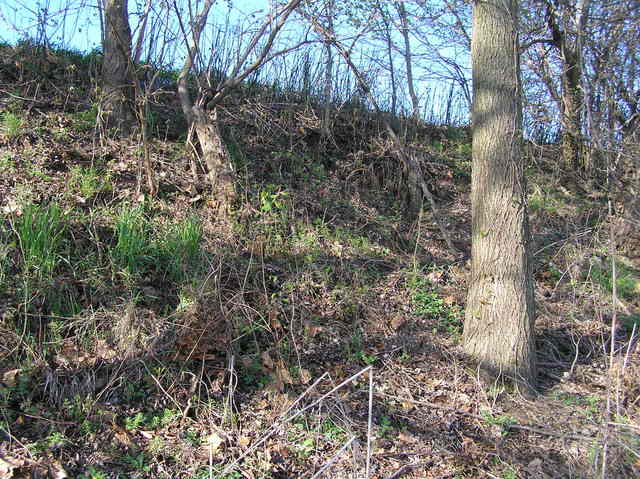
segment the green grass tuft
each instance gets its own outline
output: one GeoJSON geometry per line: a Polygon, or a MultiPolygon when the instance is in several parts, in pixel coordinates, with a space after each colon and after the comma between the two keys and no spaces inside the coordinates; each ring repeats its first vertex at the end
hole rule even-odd
{"type": "Polygon", "coordinates": [[[161,243],[160,248],[163,252],[164,268],[171,280],[178,282],[182,281],[186,276],[190,269],[194,267],[201,252],[201,242],[203,234],[201,222],[196,216],[192,216],[181,222],[169,228],[168,232],[161,243]]]}
{"type": "Polygon", "coordinates": [[[81,197],[85,198],[89,198],[102,191],[111,189],[111,179],[109,173],[104,173],[93,167],[89,168],[75,167],[71,169],[70,183],[73,189],[78,192],[81,197]]]}
{"type": "Polygon", "coordinates": [[[21,136],[24,132],[24,119],[19,115],[15,113],[7,111],[3,113],[0,119],[0,132],[8,139],[15,139],[21,136]]]}
{"type": "Polygon", "coordinates": [[[116,265],[125,270],[130,274],[135,275],[141,273],[149,263],[150,259],[149,252],[151,247],[149,223],[141,207],[136,207],[124,206],[121,210],[116,221],[116,244],[111,250],[111,255],[113,260],[116,265]]]}
{"type": "Polygon", "coordinates": [[[65,216],[60,208],[56,205],[41,206],[35,205],[28,205],[16,223],[15,227],[18,237],[24,263],[25,271],[33,271],[41,278],[50,278],[62,260],[61,255],[65,229],[65,216]]]}

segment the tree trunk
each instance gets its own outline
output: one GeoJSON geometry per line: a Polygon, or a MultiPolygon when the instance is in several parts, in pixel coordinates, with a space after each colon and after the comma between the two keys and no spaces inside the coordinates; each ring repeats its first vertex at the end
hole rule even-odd
{"type": "Polygon", "coordinates": [[[472,213],[472,269],[467,303],[463,338],[465,351],[479,363],[484,380],[503,378],[511,379],[526,392],[534,389],[536,376],[534,330],[534,301],[529,250],[529,234],[523,159],[521,154],[522,116],[517,30],[517,0],[483,0],[474,2],[473,13],[472,64],[473,78],[473,128],[472,213]]]}
{"type": "Polygon", "coordinates": [[[216,107],[209,112],[197,105],[192,108],[193,116],[193,124],[202,152],[202,157],[207,167],[209,180],[213,190],[218,209],[222,212],[226,212],[236,199],[235,184],[235,174],[229,152],[221,136],[218,121],[216,107]]]}
{"type": "Polygon", "coordinates": [[[580,84],[581,78],[581,67],[577,57],[576,53],[565,48],[564,55],[565,61],[564,70],[562,76],[562,103],[563,113],[562,154],[564,163],[566,168],[577,172],[585,168],[583,157],[581,133],[582,116],[581,112],[583,97],[580,84]]]}
{"type": "Polygon", "coordinates": [[[105,24],[104,55],[102,72],[103,92],[102,108],[105,112],[105,123],[108,128],[113,128],[121,135],[126,136],[130,134],[135,123],[133,76],[131,70],[131,33],[128,20],[128,13],[127,0],[105,0],[105,24]]]}
{"type": "Polygon", "coordinates": [[[395,6],[399,14],[401,23],[401,32],[404,43],[404,50],[403,55],[405,63],[407,80],[409,93],[412,103],[412,117],[414,121],[417,121],[419,117],[419,102],[418,97],[415,91],[414,82],[414,78],[412,68],[412,58],[410,38],[409,36],[410,26],[407,13],[404,4],[400,2],[395,2],[395,6]]]}
{"type": "Polygon", "coordinates": [[[547,0],[547,8],[548,24],[551,32],[552,44],[559,50],[563,63],[563,70],[561,75],[562,95],[561,107],[562,111],[562,157],[565,168],[576,172],[585,169],[582,135],[582,111],[583,95],[581,87],[582,75],[582,36],[587,14],[589,10],[589,0],[580,1],[576,13],[576,18],[572,20],[570,12],[574,9],[573,3],[566,0],[553,3],[547,0]],[[576,38],[572,41],[568,32],[570,22],[576,23],[576,38]]]}
{"type": "MultiPolygon", "coordinates": [[[[324,107],[321,132],[323,145],[331,135],[331,123],[333,91],[333,55],[331,42],[324,40],[325,62],[324,89],[323,93],[324,100],[324,107]]],[[[327,32],[331,35],[335,35],[333,18],[335,13],[335,0],[327,0],[325,3],[327,18],[327,32]]]]}

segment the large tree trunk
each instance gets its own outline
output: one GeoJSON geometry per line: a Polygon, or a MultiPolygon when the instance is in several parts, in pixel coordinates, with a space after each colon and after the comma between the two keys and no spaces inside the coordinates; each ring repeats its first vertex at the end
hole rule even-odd
{"type": "Polygon", "coordinates": [[[529,250],[529,237],[523,160],[521,155],[522,123],[517,32],[517,0],[484,0],[475,2],[473,10],[472,64],[473,76],[473,100],[472,239],[472,270],[469,288],[463,337],[465,351],[478,362],[483,379],[510,378],[526,391],[535,387],[536,374],[534,332],[534,301],[529,250]]]}
{"type": "Polygon", "coordinates": [[[125,136],[130,134],[135,123],[133,75],[131,71],[131,33],[128,18],[128,11],[127,0],[105,0],[105,20],[104,55],[102,72],[103,92],[102,108],[105,112],[105,122],[107,127],[115,129],[121,135],[125,136]]]}

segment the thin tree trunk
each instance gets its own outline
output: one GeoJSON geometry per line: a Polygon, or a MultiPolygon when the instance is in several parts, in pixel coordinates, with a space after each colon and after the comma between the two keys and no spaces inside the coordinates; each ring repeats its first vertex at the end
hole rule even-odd
{"type": "Polygon", "coordinates": [[[548,25],[550,29],[553,45],[559,50],[563,63],[563,70],[561,76],[562,94],[561,98],[562,120],[562,157],[565,168],[577,172],[585,169],[582,134],[582,111],[583,95],[581,85],[583,73],[582,68],[582,53],[581,30],[584,26],[589,8],[589,0],[581,0],[578,17],[576,23],[578,34],[574,46],[567,34],[567,25],[570,21],[569,12],[570,6],[566,0],[553,4],[548,0],[547,7],[548,25]]]}
{"type": "Polygon", "coordinates": [[[385,30],[385,40],[389,64],[389,68],[391,85],[391,113],[396,116],[397,108],[397,88],[393,50],[393,43],[390,26],[390,20],[388,17],[388,13],[383,9],[382,5],[379,5],[385,30]]]}
{"type": "Polygon", "coordinates": [[[566,47],[564,52],[565,64],[562,76],[563,129],[562,144],[562,154],[565,167],[577,172],[584,169],[585,165],[583,159],[581,126],[582,122],[582,117],[581,113],[583,98],[581,87],[581,67],[576,52],[568,50],[566,47]]]}
{"type": "Polygon", "coordinates": [[[409,94],[412,102],[412,117],[414,121],[417,121],[419,117],[419,101],[415,90],[412,64],[411,43],[410,45],[409,30],[410,27],[408,17],[404,3],[400,2],[395,2],[394,4],[399,14],[401,25],[401,32],[404,43],[404,50],[403,55],[405,63],[409,94]]]}
{"type": "Polygon", "coordinates": [[[130,134],[135,123],[133,76],[131,69],[131,33],[128,20],[128,13],[127,0],[105,0],[105,23],[104,56],[102,73],[103,89],[103,100],[102,107],[106,114],[106,127],[115,129],[120,135],[126,136],[130,134]]]}
{"type": "MultiPolygon", "coordinates": [[[[333,93],[333,55],[331,42],[324,40],[325,60],[325,67],[324,90],[323,94],[324,98],[324,107],[321,133],[322,131],[323,144],[331,135],[331,115],[332,109],[331,105],[333,93]]],[[[335,0],[326,0],[327,18],[327,30],[331,35],[335,35],[334,28],[333,18],[335,10],[335,0]]]]}
{"type": "Polygon", "coordinates": [[[472,240],[472,270],[468,294],[463,338],[465,351],[478,362],[484,379],[511,378],[526,391],[535,387],[536,374],[534,332],[534,301],[529,250],[529,234],[524,177],[524,161],[521,153],[522,115],[517,34],[517,0],[484,0],[475,2],[473,9],[472,67],[473,73],[473,99],[472,240]]]}

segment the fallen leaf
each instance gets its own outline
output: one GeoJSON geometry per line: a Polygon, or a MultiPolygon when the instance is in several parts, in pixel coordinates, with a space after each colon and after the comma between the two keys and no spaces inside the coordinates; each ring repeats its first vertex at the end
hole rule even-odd
{"type": "Polygon", "coordinates": [[[432,283],[435,284],[439,283],[442,281],[444,273],[441,271],[433,271],[426,275],[427,280],[432,283]]]}
{"type": "Polygon", "coordinates": [[[269,320],[271,325],[275,330],[279,330],[282,329],[282,325],[279,320],[278,317],[279,315],[277,310],[273,309],[269,312],[269,320]]]}
{"type": "Polygon", "coordinates": [[[114,431],[114,435],[115,439],[123,445],[127,447],[132,447],[133,443],[128,432],[122,428],[116,425],[113,425],[114,431]]]}
{"type": "Polygon", "coordinates": [[[288,369],[282,360],[279,360],[277,366],[276,371],[275,371],[277,376],[283,383],[288,384],[295,384],[288,369]]]}
{"type": "Polygon", "coordinates": [[[213,432],[205,438],[204,442],[208,446],[208,450],[213,453],[217,451],[223,443],[224,439],[219,435],[217,433],[213,432]]]}
{"type": "Polygon", "coordinates": [[[300,380],[301,384],[305,385],[308,384],[311,380],[311,376],[310,372],[306,369],[305,368],[301,368],[299,372],[300,374],[300,380]]]}
{"type": "Polygon", "coordinates": [[[70,477],[60,462],[54,460],[49,467],[49,476],[53,479],[66,479],[70,477]]]}
{"type": "Polygon", "coordinates": [[[263,364],[267,369],[272,370],[274,369],[274,362],[270,356],[268,351],[264,351],[261,355],[261,359],[263,364]]]}
{"type": "Polygon", "coordinates": [[[17,385],[16,384],[17,377],[22,370],[23,369],[15,369],[4,372],[2,375],[2,383],[9,387],[13,387],[17,385]]]}
{"type": "Polygon", "coordinates": [[[24,466],[25,461],[20,459],[11,457],[3,453],[0,457],[0,479],[9,479],[13,477],[13,473],[14,469],[24,466]]]}
{"type": "Polygon", "coordinates": [[[318,333],[322,332],[322,327],[317,325],[312,322],[306,319],[303,323],[305,330],[306,334],[311,338],[314,338],[318,333]]]}
{"type": "Polygon", "coordinates": [[[404,401],[401,401],[400,404],[404,411],[409,411],[415,407],[415,406],[413,403],[404,401]]]}
{"type": "Polygon", "coordinates": [[[394,330],[398,330],[405,323],[405,319],[404,316],[397,315],[393,317],[391,321],[391,325],[394,330]]]}
{"type": "Polygon", "coordinates": [[[247,436],[241,435],[238,439],[238,444],[243,448],[248,446],[249,445],[251,441],[249,437],[247,436]]]}
{"type": "Polygon", "coordinates": [[[279,393],[283,392],[284,388],[284,382],[279,378],[274,376],[270,382],[269,381],[268,389],[277,393],[279,393]]]}

